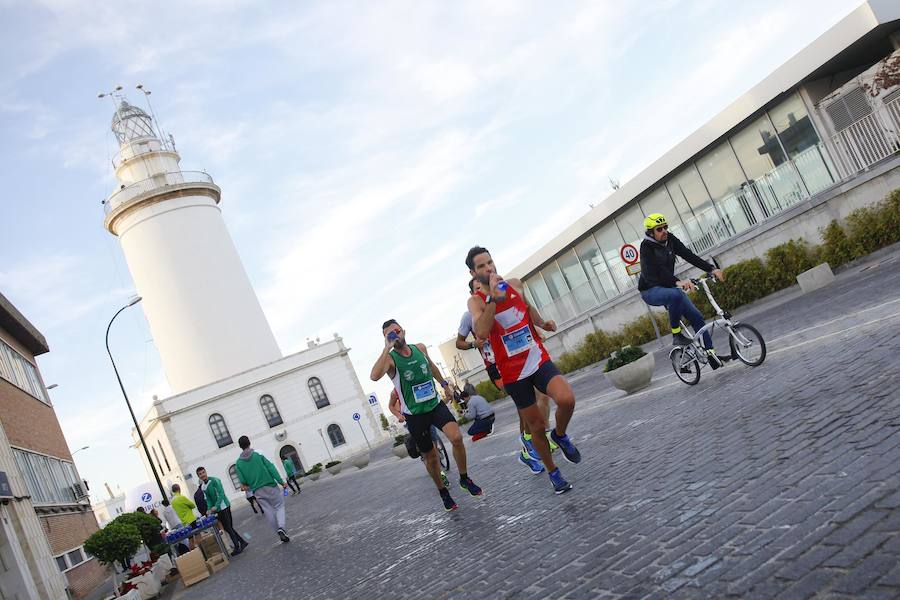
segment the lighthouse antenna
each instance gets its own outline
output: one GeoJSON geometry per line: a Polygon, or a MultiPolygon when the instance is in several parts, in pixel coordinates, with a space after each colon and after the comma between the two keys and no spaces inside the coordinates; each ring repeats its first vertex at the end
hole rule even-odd
{"type": "Polygon", "coordinates": [[[174,144],[170,136],[166,137],[158,117],[153,108],[150,99],[151,91],[145,88],[143,84],[139,84],[135,87],[142,92],[144,96],[151,116],[155,124],[157,136],[165,147],[170,150],[174,150],[174,144]]]}

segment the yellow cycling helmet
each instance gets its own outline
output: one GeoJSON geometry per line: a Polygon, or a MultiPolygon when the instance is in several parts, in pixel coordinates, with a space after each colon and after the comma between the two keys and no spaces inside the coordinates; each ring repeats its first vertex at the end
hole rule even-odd
{"type": "Polygon", "coordinates": [[[659,226],[666,225],[667,223],[665,216],[659,213],[653,213],[646,217],[644,224],[645,229],[648,230],[654,229],[654,228],[659,226]]]}

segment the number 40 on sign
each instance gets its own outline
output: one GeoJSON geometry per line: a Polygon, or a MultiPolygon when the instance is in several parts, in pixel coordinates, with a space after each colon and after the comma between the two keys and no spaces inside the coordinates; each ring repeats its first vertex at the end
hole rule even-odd
{"type": "Polygon", "coordinates": [[[626,272],[630,275],[640,274],[639,255],[638,249],[633,244],[623,244],[620,249],[620,257],[626,265],[626,272]]]}

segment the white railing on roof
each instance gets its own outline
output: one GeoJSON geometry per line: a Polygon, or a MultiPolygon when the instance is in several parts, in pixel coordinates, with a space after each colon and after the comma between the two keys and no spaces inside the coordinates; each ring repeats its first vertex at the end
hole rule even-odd
{"type": "Polygon", "coordinates": [[[194,183],[213,183],[212,177],[205,172],[189,171],[180,171],[159,174],[124,187],[111,195],[104,203],[104,212],[108,214],[117,207],[145,193],[162,189],[166,187],[194,183]]]}
{"type": "Polygon", "coordinates": [[[884,110],[878,110],[858,120],[840,131],[831,138],[838,151],[838,161],[842,179],[867,169],[878,162],[900,151],[900,98],[884,105],[884,110]]]}

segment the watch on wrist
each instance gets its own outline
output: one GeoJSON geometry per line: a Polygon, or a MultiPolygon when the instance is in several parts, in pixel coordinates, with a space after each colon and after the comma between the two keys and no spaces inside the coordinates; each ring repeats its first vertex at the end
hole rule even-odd
{"type": "Polygon", "coordinates": [[[486,297],[485,302],[486,305],[491,303],[494,301],[493,297],[489,295],[489,296],[486,297]]]}

